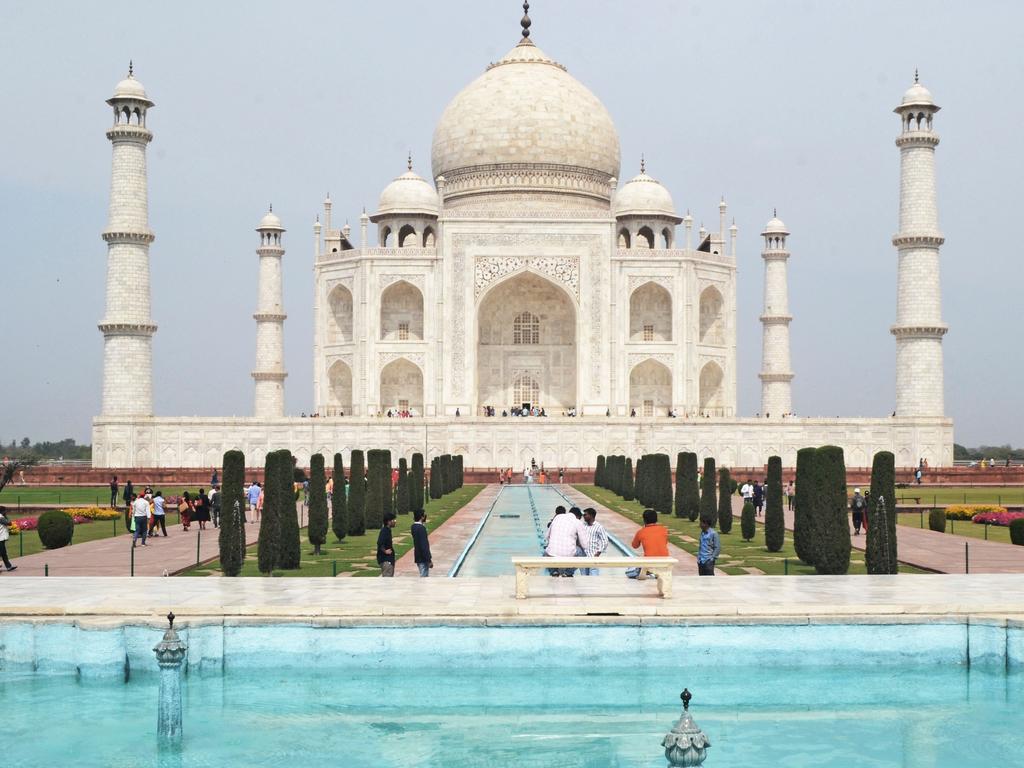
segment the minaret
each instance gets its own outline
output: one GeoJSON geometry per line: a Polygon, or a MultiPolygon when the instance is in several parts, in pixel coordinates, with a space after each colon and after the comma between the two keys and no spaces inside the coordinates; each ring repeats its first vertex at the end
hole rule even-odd
{"type": "Polygon", "coordinates": [[[939,248],[945,241],[938,227],[935,183],[934,154],[940,138],[933,130],[933,118],[940,108],[934,103],[931,93],[919,83],[916,71],[914,83],[904,95],[901,104],[894,110],[901,118],[902,131],[896,140],[901,158],[899,232],[892,238],[898,252],[897,320],[891,331],[896,339],[896,417],[944,416],[944,386],[942,338],[949,328],[941,320],[941,300],[939,248]]]}
{"type": "Polygon", "coordinates": [[[256,230],[260,236],[260,246],[257,250],[259,262],[258,307],[253,316],[257,323],[256,346],[256,367],[252,374],[255,384],[254,417],[266,419],[280,418],[284,416],[284,380],[286,376],[283,355],[283,328],[286,317],[283,311],[281,258],[284,254],[282,235],[285,230],[279,218],[273,214],[272,207],[260,222],[256,230]]]}
{"type": "Polygon", "coordinates": [[[777,418],[792,412],[791,382],[794,376],[791,370],[789,326],[792,319],[788,305],[787,263],[790,255],[786,243],[789,233],[784,224],[773,212],[773,217],[767,224],[762,234],[764,238],[764,248],[762,255],[765,267],[764,278],[764,302],[761,320],[763,327],[762,369],[759,375],[762,382],[761,415],[768,417],[777,418]]]}
{"type": "Polygon", "coordinates": [[[114,124],[106,134],[112,145],[112,168],[108,225],[101,235],[108,244],[105,316],[98,326],[104,337],[104,363],[102,405],[102,416],[149,416],[153,415],[152,394],[152,337],[157,328],[151,318],[149,246],[155,237],[148,224],[148,203],[146,149],[153,136],[146,126],[147,110],[155,104],[149,100],[141,83],[135,79],[130,63],[128,77],[117,84],[114,95],[106,101],[113,108],[114,124]]]}

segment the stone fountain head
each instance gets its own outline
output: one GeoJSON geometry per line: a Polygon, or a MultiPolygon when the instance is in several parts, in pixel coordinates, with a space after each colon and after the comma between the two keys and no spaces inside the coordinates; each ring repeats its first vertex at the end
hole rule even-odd
{"type": "Polygon", "coordinates": [[[669,732],[664,738],[662,744],[669,767],[673,768],[677,766],[699,766],[703,764],[707,755],[707,749],[712,745],[708,738],[695,722],[689,712],[689,704],[693,696],[687,688],[679,695],[683,702],[683,713],[669,732]]]}

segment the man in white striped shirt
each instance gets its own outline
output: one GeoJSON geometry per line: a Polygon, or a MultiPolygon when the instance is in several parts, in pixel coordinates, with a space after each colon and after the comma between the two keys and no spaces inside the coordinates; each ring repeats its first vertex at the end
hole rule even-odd
{"type": "MultiPolygon", "coordinates": [[[[584,531],[584,554],[589,557],[599,557],[607,550],[609,543],[608,534],[602,524],[596,522],[597,511],[593,508],[588,508],[583,511],[584,531]]],[[[591,567],[581,569],[581,575],[599,575],[599,569],[591,567]]]]}

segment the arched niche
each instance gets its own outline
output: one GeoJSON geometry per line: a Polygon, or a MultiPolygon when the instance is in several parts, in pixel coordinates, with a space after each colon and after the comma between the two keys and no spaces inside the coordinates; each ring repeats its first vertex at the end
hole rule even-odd
{"type": "Polygon", "coordinates": [[[629,385],[629,398],[631,410],[642,416],[667,416],[672,404],[672,374],[670,369],[664,364],[649,358],[635,366],[630,372],[629,385]]]}
{"type": "Polygon", "coordinates": [[[711,415],[723,415],[723,387],[724,375],[720,366],[713,361],[707,363],[702,367],[699,379],[699,409],[702,414],[711,415]]]}
{"type": "Polygon", "coordinates": [[[326,415],[333,416],[352,415],[352,376],[351,367],[341,360],[337,360],[331,364],[328,373],[328,411],[326,415]]]}
{"type": "Polygon", "coordinates": [[[655,282],[646,282],[635,290],[630,297],[630,318],[629,339],[634,342],[653,341],[672,341],[672,297],[667,289],[655,282]]]}
{"type": "Polygon", "coordinates": [[[417,287],[406,281],[400,280],[387,287],[381,295],[380,324],[380,339],[390,341],[423,340],[424,330],[423,295],[417,287]]]}
{"type": "Polygon", "coordinates": [[[344,344],[353,342],[353,300],[351,292],[344,285],[338,284],[331,291],[328,298],[327,344],[344,344]]]}
{"type": "Polygon", "coordinates": [[[380,412],[409,410],[414,415],[422,415],[424,398],[423,375],[419,367],[405,358],[397,358],[384,366],[380,373],[380,393],[379,408],[380,412]]]}
{"type": "Polygon", "coordinates": [[[701,344],[721,346],[725,344],[724,321],[724,301],[722,295],[717,288],[710,286],[701,293],[699,303],[699,338],[701,344]]]}

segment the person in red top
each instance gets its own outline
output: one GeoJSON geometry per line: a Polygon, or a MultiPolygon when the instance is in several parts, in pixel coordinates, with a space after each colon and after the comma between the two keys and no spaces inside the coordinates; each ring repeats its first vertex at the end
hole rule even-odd
{"type": "MultiPolygon", "coordinates": [[[[664,525],[657,525],[657,512],[651,509],[644,509],[643,514],[643,526],[633,538],[633,549],[643,548],[644,557],[669,557],[669,529],[664,525]]],[[[640,571],[637,578],[642,580],[648,576],[645,569],[640,571]]]]}

